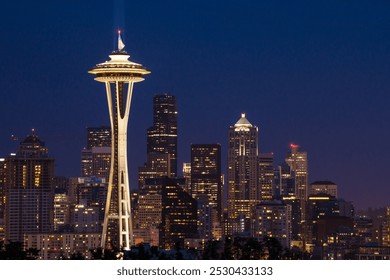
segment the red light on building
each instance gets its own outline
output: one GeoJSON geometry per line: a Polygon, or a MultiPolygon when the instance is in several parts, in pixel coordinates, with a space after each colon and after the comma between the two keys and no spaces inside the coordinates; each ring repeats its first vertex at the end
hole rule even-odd
{"type": "Polygon", "coordinates": [[[291,143],[293,144],[290,144],[290,146],[292,149],[296,149],[299,148],[299,145],[295,144],[291,143]]]}

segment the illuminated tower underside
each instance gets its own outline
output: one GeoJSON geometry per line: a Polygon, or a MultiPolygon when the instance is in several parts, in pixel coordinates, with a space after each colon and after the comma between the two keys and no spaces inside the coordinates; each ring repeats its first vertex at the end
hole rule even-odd
{"type": "Polygon", "coordinates": [[[127,160],[127,128],[132,94],[133,84],[144,80],[143,75],[151,73],[140,65],[128,60],[129,56],[126,52],[121,49],[113,52],[110,56],[111,60],[97,65],[88,73],[97,75],[94,80],[105,83],[111,124],[112,138],[111,164],[107,197],[101,244],[103,248],[114,246],[124,250],[129,250],[133,242],[133,237],[131,217],[130,194],[127,160]]]}

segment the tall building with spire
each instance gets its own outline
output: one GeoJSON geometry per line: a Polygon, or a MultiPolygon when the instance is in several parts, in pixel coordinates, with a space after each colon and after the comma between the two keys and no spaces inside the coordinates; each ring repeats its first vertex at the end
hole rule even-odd
{"type": "Polygon", "coordinates": [[[259,178],[258,174],[259,168],[258,137],[258,128],[250,123],[243,113],[240,119],[232,126],[229,129],[228,164],[228,219],[229,223],[228,230],[228,234],[243,234],[251,235],[251,218],[255,205],[259,203],[261,199],[261,194],[259,190],[259,178]]]}
{"type": "Polygon", "coordinates": [[[169,156],[171,177],[177,177],[177,159],[178,155],[177,142],[178,116],[177,112],[176,99],[173,95],[164,94],[154,96],[153,105],[153,126],[147,130],[147,154],[164,154],[169,156]]]}
{"type": "Polygon", "coordinates": [[[21,142],[17,153],[6,158],[4,163],[5,187],[5,195],[6,199],[5,210],[5,236],[6,240],[24,242],[24,234],[47,233],[53,229],[53,223],[52,218],[54,207],[54,186],[53,182],[54,174],[54,159],[49,157],[48,150],[44,143],[35,134],[34,129],[32,134],[28,136],[21,142]]]}
{"type": "Polygon", "coordinates": [[[133,242],[133,236],[130,201],[130,193],[127,156],[127,128],[130,110],[130,106],[134,83],[144,81],[144,75],[151,73],[140,64],[130,61],[128,53],[124,49],[124,44],[121,37],[121,32],[118,30],[118,49],[113,52],[110,56],[110,60],[96,65],[89,73],[96,75],[94,80],[105,83],[111,126],[111,164],[108,190],[102,237],[102,247],[111,246],[115,246],[124,250],[129,250],[133,242]]]}

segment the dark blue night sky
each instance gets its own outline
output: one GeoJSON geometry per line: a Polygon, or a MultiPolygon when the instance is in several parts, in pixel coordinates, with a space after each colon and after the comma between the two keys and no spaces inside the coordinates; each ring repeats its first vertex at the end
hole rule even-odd
{"type": "Polygon", "coordinates": [[[141,63],[152,72],[144,82],[135,85],[129,128],[129,162],[133,187],[136,181],[136,170],[146,159],[146,130],[152,123],[152,99],[154,94],[169,93],[177,96],[179,116],[179,162],[189,161],[191,143],[221,143],[226,163],[227,130],[239,119],[241,112],[246,112],[248,120],[259,127],[260,152],[275,152],[275,164],[282,161],[291,143],[298,143],[303,151],[308,151],[310,180],[331,180],[338,184],[340,196],[353,201],[357,208],[386,206],[390,204],[390,182],[388,178],[390,153],[390,1],[199,1],[102,1],[98,0],[38,1],[21,0],[4,2],[0,11],[0,92],[1,96],[0,157],[16,150],[19,141],[11,141],[12,133],[22,139],[34,128],[56,159],[56,175],[80,176],[80,151],[85,144],[86,127],[109,124],[106,96],[103,85],[94,81],[92,76],[86,73],[96,64],[105,61],[114,48],[115,32],[118,27],[123,28],[126,47],[133,61],[141,63]]]}

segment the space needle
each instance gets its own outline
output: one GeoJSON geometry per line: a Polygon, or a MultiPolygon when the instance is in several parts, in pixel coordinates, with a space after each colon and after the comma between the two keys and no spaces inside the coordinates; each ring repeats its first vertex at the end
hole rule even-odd
{"type": "Polygon", "coordinates": [[[130,194],[127,160],[127,128],[131,102],[133,87],[134,83],[144,81],[144,75],[151,73],[140,64],[130,61],[128,53],[124,49],[125,46],[122,40],[120,29],[118,32],[118,49],[112,52],[108,61],[98,64],[91,70],[88,73],[96,75],[94,79],[99,82],[105,83],[111,126],[112,141],[111,158],[111,163],[103,228],[101,243],[102,248],[116,247],[125,250],[130,250],[133,240],[132,219],[131,215],[130,194]]]}

